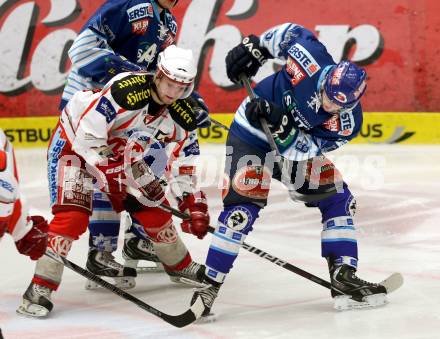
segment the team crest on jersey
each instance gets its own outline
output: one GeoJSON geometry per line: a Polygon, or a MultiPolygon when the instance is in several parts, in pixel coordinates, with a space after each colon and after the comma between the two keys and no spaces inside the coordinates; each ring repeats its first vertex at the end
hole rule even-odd
{"type": "Polygon", "coordinates": [[[288,53],[292,58],[298,62],[298,63],[310,77],[317,73],[321,68],[317,62],[309,52],[299,43],[295,43],[288,51],[288,53]]]}
{"type": "Polygon", "coordinates": [[[101,97],[101,98],[98,104],[97,103],[96,111],[100,113],[106,118],[106,122],[109,123],[113,120],[114,120],[116,116],[116,112],[110,101],[105,97],[101,97]]]}
{"type": "Polygon", "coordinates": [[[290,75],[292,79],[291,80],[292,85],[295,86],[299,84],[305,77],[305,75],[301,69],[295,61],[289,56],[287,60],[286,66],[286,70],[289,75],[290,75]]]}

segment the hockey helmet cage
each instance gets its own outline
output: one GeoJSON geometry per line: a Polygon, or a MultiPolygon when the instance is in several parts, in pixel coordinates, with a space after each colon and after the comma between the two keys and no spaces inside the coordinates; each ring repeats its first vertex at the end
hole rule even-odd
{"type": "Polygon", "coordinates": [[[324,86],[324,90],[328,98],[334,103],[346,109],[350,109],[355,107],[366,90],[366,71],[353,63],[348,61],[341,61],[327,74],[324,86]]]}

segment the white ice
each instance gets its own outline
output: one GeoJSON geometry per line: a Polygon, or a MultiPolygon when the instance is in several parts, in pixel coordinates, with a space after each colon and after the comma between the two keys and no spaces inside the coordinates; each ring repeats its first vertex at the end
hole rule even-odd
{"type": "MultiPolygon", "coordinates": [[[[10,237],[5,236],[0,245],[1,280],[0,291],[0,326],[6,338],[90,338],[98,336],[108,338],[355,338],[439,338],[440,322],[440,178],[440,146],[364,145],[349,145],[333,154],[332,158],[343,174],[358,202],[357,221],[360,257],[358,275],[364,279],[378,282],[393,272],[401,272],[405,279],[404,287],[388,296],[389,305],[376,309],[339,312],[333,310],[329,290],[248,252],[242,250],[213,307],[217,318],[214,323],[194,324],[182,329],[177,329],[125,300],[105,290],[85,291],[83,278],[66,268],[60,290],[53,295],[54,309],[49,318],[42,320],[25,318],[14,313],[33,274],[34,262],[18,254],[10,237]]],[[[290,201],[281,184],[274,183],[269,202],[246,242],[316,275],[328,279],[326,263],[320,256],[320,216],[318,211],[290,201]]],[[[193,290],[171,283],[164,274],[148,273],[139,277],[135,289],[128,291],[152,306],[171,314],[179,314],[188,308],[193,290]]],[[[45,150],[17,150],[18,163],[23,192],[34,212],[49,216],[45,155],[45,150]]],[[[203,154],[201,185],[208,193],[211,217],[213,225],[221,209],[221,194],[219,188],[219,178],[222,171],[223,145],[202,145],[203,154]]],[[[202,241],[183,233],[183,238],[195,259],[203,262],[211,239],[210,234],[202,241]]],[[[68,259],[84,267],[86,259],[88,233],[73,245],[68,259]]],[[[121,238],[116,257],[120,260],[121,238]]]]}

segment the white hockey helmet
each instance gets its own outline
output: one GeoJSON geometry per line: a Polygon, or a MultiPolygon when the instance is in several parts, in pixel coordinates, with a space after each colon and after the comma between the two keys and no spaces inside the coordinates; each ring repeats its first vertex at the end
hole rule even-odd
{"type": "Polygon", "coordinates": [[[194,88],[194,81],[197,74],[197,69],[193,57],[192,50],[180,48],[174,45],[170,45],[158,55],[156,78],[160,78],[164,76],[173,81],[188,86],[181,98],[186,98],[191,94],[194,88]]]}

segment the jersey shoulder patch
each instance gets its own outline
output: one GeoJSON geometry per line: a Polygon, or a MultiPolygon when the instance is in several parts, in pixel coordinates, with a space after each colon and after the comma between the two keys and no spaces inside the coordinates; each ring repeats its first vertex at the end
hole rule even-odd
{"type": "Polygon", "coordinates": [[[192,107],[188,101],[184,99],[179,99],[167,107],[170,114],[173,120],[180,126],[187,131],[194,131],[197,127],[197,123],[195,115],[193,111],[192,107]]]}
{"type": "Polygon", "coordinates": [[[146,74],[132,74],[113,82],[111,89],[111,94],[118,105],[127,110],[136,110],[141,109],[147,105],[152,99],[152,92],[151,88],[152,82],[152,75],[146,74]]]}

